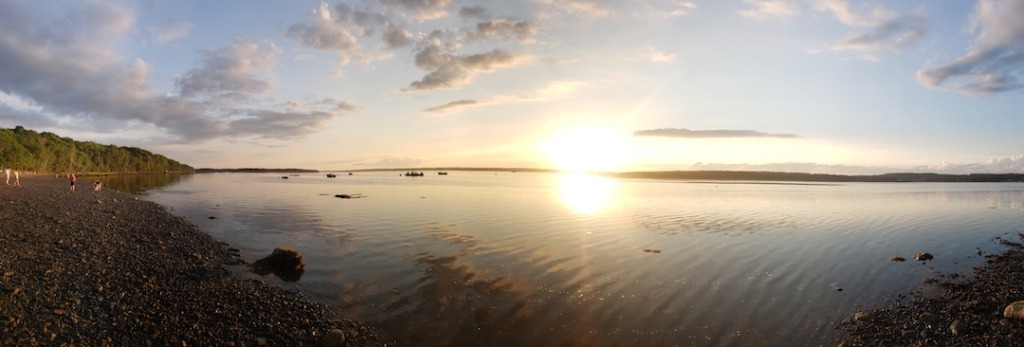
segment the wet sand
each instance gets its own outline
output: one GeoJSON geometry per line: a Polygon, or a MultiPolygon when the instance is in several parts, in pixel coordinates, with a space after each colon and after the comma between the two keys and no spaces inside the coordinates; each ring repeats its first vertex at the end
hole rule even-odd
{"type": "Polygon", "coordinates": [[[245,279],[225,269],[225,265],[239,263],[237,251],[211,237],[184,219],[170,214],[161,206],[108,188],[95,193],[90,182],[79,180],[78,192],[69,192],[67,180],[41,175],[22,178],[22,188],[0,184],[0,345],[46,345],[120,346],[127,345],[206,345],[275,346],[317,345],[331,329],[341,329],[347,345],[375,344],[375,335],[368,327],[343,319],[305,298],[301,293],[287,291],[253,279],[245,279]]]}
{"type": "Polygon", "coordinates": [[[921,287],[906,295],[901,295],[889,306],[853,313],[851,318],[842,322],[838,328],[848,332],[848,338],[841,346],[1024,346],[1024,320],[1003,317],[1004,310],[1008,305],[1016,301],[1024,300],[1024,247],[1021,243],[1024,235],[998,239],[1007,248],[1003,253],[986,255],[986,263],[967,274],[947,274],[925,280],[921,287]]]}

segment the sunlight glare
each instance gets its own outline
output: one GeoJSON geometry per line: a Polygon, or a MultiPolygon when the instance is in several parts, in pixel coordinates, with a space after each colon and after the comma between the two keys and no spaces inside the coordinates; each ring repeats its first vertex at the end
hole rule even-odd
{"type": "Polygon", "coordinates": [[[577,213],[586,214],[593,214],[607,208],[615,194],[618,184],[617,180],[610,178],[577,173],[568,173],[559,175],[559,192],[562,202],[568,207],[577,213]]]}
{"type": "Polygon", "coordinates": [[[589,172],[612,171],[619,169],[624,165],[627,157],[625,153],[625,135],[620,131],[604,128],[574,128],[560,131],[547,142],[542,145],[553,165],[560,170],[575,172],[589,172]]]}

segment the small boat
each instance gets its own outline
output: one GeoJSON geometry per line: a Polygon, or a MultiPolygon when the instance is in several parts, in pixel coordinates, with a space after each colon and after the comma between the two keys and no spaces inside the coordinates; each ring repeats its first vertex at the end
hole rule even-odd
{"type": "Polygon", "coordinates": [[[289,179],[289,177],[287,176],[283,176],[280,178],[285,179],[289,179]]]}
{"type": "Polygon", "coordinates": [[[436,174],[441,175],[448,175],[448,173],[446,172],[439,172],[436,174]]]}
{"type": "Polygon", "coordinates": [[[326,174],[326,177],[329,178],[336,178],[337,176],[337,175],[333,173],[326,174]]]}

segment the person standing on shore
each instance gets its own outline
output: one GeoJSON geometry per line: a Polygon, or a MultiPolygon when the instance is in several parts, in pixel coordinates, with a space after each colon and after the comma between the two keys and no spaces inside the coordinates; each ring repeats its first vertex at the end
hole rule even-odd
{"type": "Polygon", "coordinates": [[[9,168],[5,168],[4,170],[6,177],[6,184],[9,185],[10,185],[10,179],[11,169],[9,168]]]}
{"type": "Polygon", "coordinates": [[[72,172],[69,177],[70,187],[70,191],[75,191],[76,183],[77,178],[76,177],[74,173],[72,172]]]}
{"type": "Polygon", "coordinates": [[[15,178],[14,186],[19,187],[21,187],[20,180],[20,170],[16,169],[14,172],[15,178]]]}

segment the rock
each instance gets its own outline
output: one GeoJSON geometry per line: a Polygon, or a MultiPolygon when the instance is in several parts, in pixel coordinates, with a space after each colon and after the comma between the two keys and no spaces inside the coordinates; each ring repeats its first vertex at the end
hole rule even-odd
{"type": "Polygon", "coordinates": [[[1020,320],[1024,319],[1024,300],[1020,301],[1017,301],[1010,304],[1004,309],[1003,314],[1004,318],[1016,319],[1020,320]]]}
{"type": "Polygon", "coordinates": [[[292,248],[277,248],[273,250],[272,254],[258,260],[253,265],[253,270],[257,273],[264,276],[272,273],[285,281],[292,282],[298,281],[304,272],[304,260],[301,254],[292,248]]]}
{"type": "Polygon", "coordinates": [[[915,254],[915,260],[922,261],[932,260],[934,258],[933,255],[927,252],[919,252],[915,254]]]}
{"type": "Polygon", "coordinates": [[[904,257],[898,256],[894,256],[890,258],[891,261],[896,262],[904,262],[906,259],[904,257]]]}
{"type": "Polygon", "coordinates": [[[902,333],[902,337],[906,339],[909,339],[914,338],[918,336],[918,332],[914,330],[904,330],[902,333]]]}
{"type": "Polygon", "coordinates": [[[862,311],[856,311],[853,318],[856,322],[857,321],[867,320],[871,318],[871,316],[870,312],[862,311]]]}
{"type": "Polygon", "coordinates": [[[345,333],[339,329],[331,329],[320,341],[320,347],[340,347],[345,345],[346,339],[345,333]]]}
{"type": "Polygon", "coordinates": [[[949,327],[949,328],[951,332],[954,336],[960,336],[966,333],[966,326],[963,322],[959,320],[955,320],[949,327]]]}

